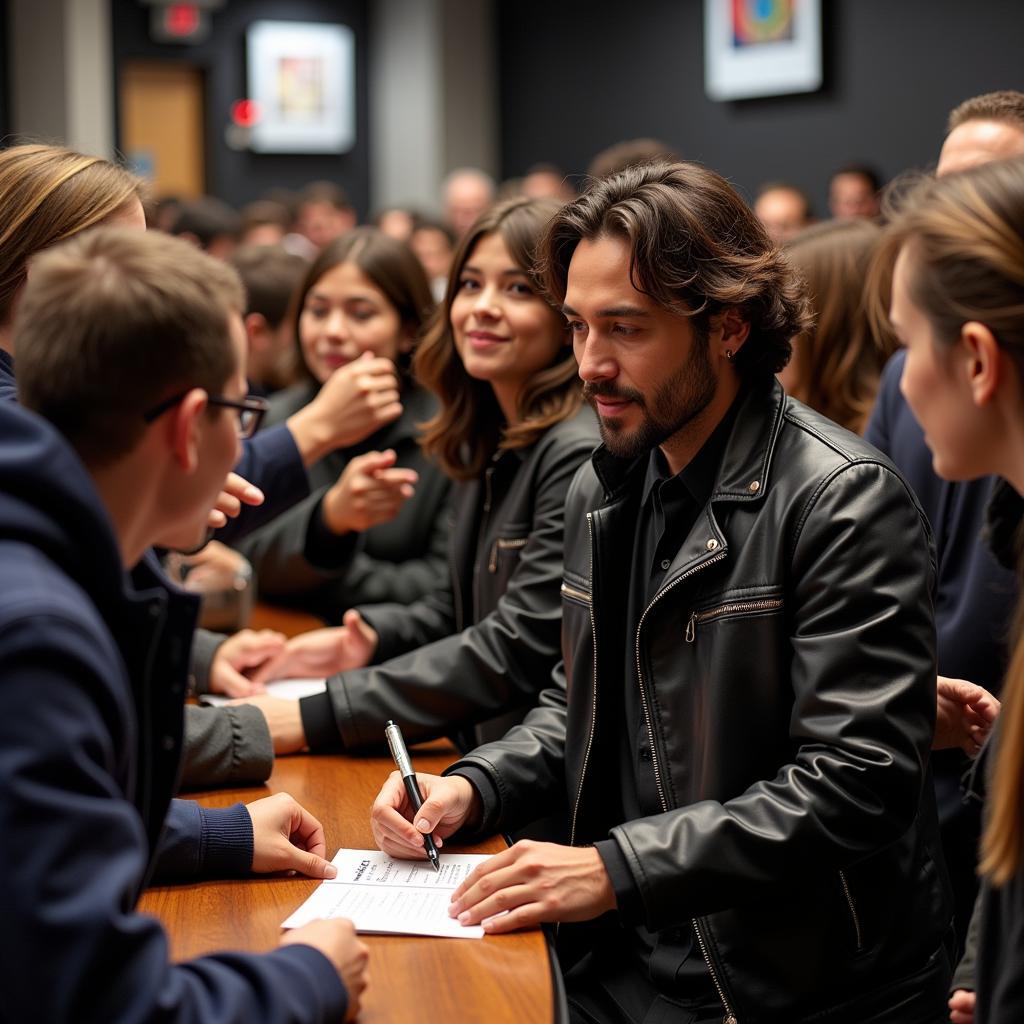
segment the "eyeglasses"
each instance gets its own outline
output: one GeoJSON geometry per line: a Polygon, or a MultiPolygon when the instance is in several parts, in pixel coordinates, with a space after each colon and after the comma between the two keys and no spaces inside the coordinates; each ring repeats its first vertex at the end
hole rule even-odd
{"type": "MultiPolygon", "coordinates": [[[[233,409],[237,411],[237,431],[241,439],[251,438],[257,431],[262,420],[268,409],[268,402],[264,399],[252,396],[237,400],[230,399],[219,395],[208,395],[207,399],[208,405],[233,409]]],[[[191,388],[170,397],[143,414],[143,419],[150,424],[181,401],[192,390],[191,388]]]]}

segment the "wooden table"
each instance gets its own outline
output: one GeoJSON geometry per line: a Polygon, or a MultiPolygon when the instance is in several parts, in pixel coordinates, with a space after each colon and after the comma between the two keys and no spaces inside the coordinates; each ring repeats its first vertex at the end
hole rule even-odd
{"type": "MultiPolygon", "coordinates": [[[[359,1020],[368,1024],[417,1021],[429,1010],[428,1019],[446,1024],[550,1022],[554,1015],[549,959],[541,931],[533,931],[473,940],[388,936],[364,936],[371,951],[370,981],[359,1020]]],[[[266,951],[277,946],[281,922],[310,895],[318,883],[311,879],[269,878],[150,888],[142,898],[139,909],[159,916],[168,931],[173,959],[180,960],[220,950],[266,951]]],[[[325,828],[329,856],[340,847],[374,849],[368,810],[393,765],[389,758],[353,758],[338,756],[301,756],[278,759],[267,786],[213,792],[197,796],[205,806],[222,806],[287,791],[319,818],[325,828]]],[[[436,774],[454,759],[454,749],[441,743],[411,750],[417,770],[436,774]]],[[[498,852],[505,845],[497,836],[484,843],[451,852],[498,852]]],[[[284,629],[285,621],[265,612],[258,624],[284,629]]]]}

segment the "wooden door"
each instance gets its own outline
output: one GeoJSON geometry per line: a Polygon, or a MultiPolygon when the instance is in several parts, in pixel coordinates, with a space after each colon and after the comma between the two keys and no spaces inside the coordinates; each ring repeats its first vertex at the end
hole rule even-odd
{"type": "Polygon", "coordinates": [[[202,70],[184,64],[158,61],[132,61],[122,67],[119,84],[121,119],[120,149],[138,172],[152,181],[154,197],[172,195],[191,199],[205,193],[204,108],[202,70]]]}

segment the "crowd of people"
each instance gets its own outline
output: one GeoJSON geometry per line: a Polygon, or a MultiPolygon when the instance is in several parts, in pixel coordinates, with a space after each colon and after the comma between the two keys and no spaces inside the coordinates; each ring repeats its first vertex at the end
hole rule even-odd
{"type": "Polygon", "coordinates": [[[334,874],[317,814],[283,794],[217,810],[180,797],[182,791],[266,780],[278,755],[382,749],[389,719],[412,741],[451,737],[460,756],[442,776],[419,776],[425,802],[416,812],[396,774],[367,810],[379,848],[398,858],[424,858],[424,834],[446,843],[503,832],[517,841],[474,871],[452,896],[451,915],[494,934],[553,922],[572,1022],[1015,1024],[1024,1018],[1024,604],[1018,612],[1024,481],[1024,94],[1006,91],[970,98],[952,111],[935,167],[884,185],[869,165],[842,165],[829,182],[829,218],[816,222],[800,188],[772,181],[749,202],[724,177],[646,138],[598,154],[581,183],[546,163],[500,186],[478,169],[457,169],[445,180],[441,216],[392,207],[362,226],[339,185],[322,182],[236,210],[218,200],[157,200],[122,166],[47,144],[0,151],[0,861],[6,1013],[18,1021],[325,1021],[355,1018],[367,983],[368,953],[348,921],[320,921],[286,932],[275,952],[218,954],[172,964],[160,924],[134,908],[152,881],[294,870],[321,879],[334,874]],[[200,599],[171,580],[167,560],[196,553],[251,564],[263,598],[315,613],[327,626],[292,638],[244,629],[229,636],[197,628],[200,599]],[[294,701],[266,694],[272,679],[326,677],[326,691],[294,701]],[[188,693],[234,697],[222,708],[185,703],[188,693]]]}

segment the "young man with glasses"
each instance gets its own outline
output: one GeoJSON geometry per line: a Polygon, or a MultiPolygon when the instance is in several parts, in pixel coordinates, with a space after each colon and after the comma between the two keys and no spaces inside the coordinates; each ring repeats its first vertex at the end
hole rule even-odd
{"type": "Polygon", "coordinates": [[[225,953],[177,965],[168,961],[167,942],[158,922],[133,910],[148,879],[295,870],[318,877],[330,876],[321,824],[285,794],[220,810],[173,799],[181,750],[181,710],[198,599],[171,586],[152,557],[152,546],[188,548],[204,536],[208,511],[238,455],[240,432],[253,430],[260,409],[246,398],[241,287],[233,271],[180,241],[155,233],[102,229],[47,252],[35,262],[16,325],[20,399],[28,411],[0,403],[0,732],[0,906],[0,968],[6,1011],[12,1018],[54,1021],[330,1021],[356,1015],[367,955],[348,923],[319,922],[284,937],[281,948],[262,956],[225,953]]]}
{"type": "MultiPolygon", "coordinates": [[[[235,400],[218,395],[207,395],[207,406],[232,409],[236,411],[238,422],[237,426],[239,439],[246,440],[255,435],[268,408],[268,403],[265,399],[254,396],[247,396],[241,399],[235,400]]],[[[187,396],[188,392],[184,391],[165,400],[142,415],[147,424],[152,422],[165,412],[180,402],[187,396]]]]}

